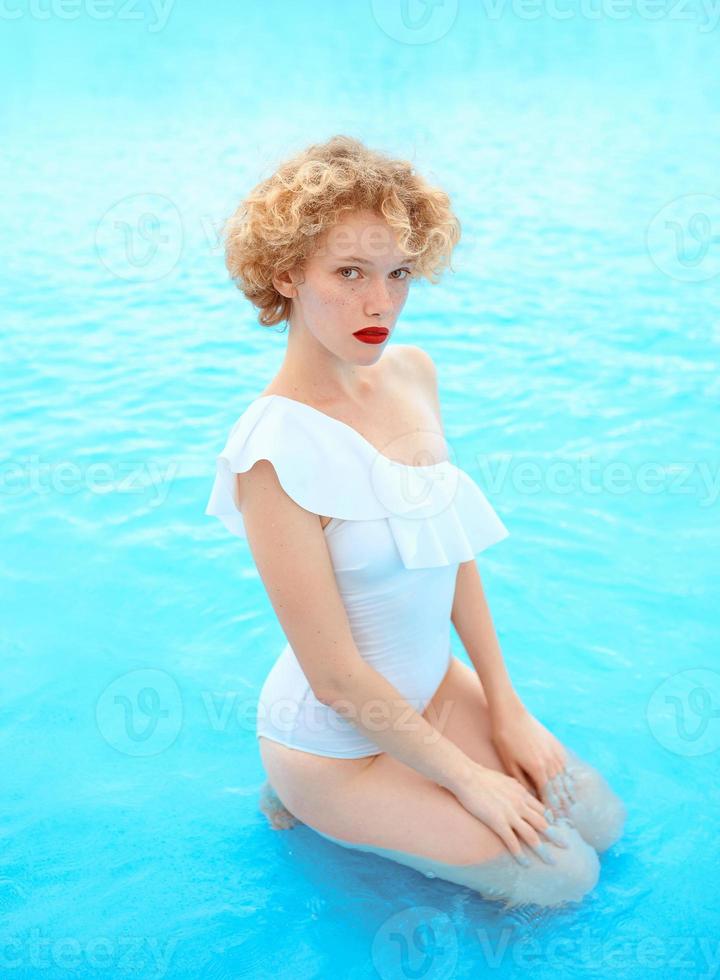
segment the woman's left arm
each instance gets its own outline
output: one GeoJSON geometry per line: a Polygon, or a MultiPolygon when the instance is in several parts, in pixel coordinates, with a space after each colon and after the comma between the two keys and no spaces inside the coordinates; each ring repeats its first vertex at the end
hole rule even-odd
{"type": "Polygon", "coordinates": [[[479,677],[487,699],[493,744],[507,771],[544,802],[564,808],[573,801],[572,786],[564,770],[568,755],[561,743],[525,707],[513,687],[504,662],[475,559],[459,564],[451,618],[460,639],[479,677]]]}

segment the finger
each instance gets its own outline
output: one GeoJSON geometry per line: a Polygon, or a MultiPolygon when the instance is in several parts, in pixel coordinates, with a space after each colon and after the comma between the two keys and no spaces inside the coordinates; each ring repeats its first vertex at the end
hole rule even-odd
{"type": "Polygon", "coordinates": [[[545,816],[545,813],[549,813],[552,818],[551,811],[546,811],[542,815],[532,810],[525,819],[530,822],[539,834],[542,834],[555,845],[565,848],[569,846],[562,834],[557,828],[551,825],[554,821],[545,816]]]}
{"type": "Polygon", "coordinates": [[[548,799],[553,810],[562,812],[563,806],[563,800],[558,783],[557,774],[548,780],[547,787],[547,791],[548,799]]]}
{"type": "Polygon", "coordinates": [[[538,778],[533,774],[529,779],[532,796],[537,800],[540,800],[542,796],[541,786],[544,785],[545,780],[538,778]]]}
{"type": "Polygon", "coordinates": [[[556,759],[547,765],[547,779],[554,779],[562,772],[563,768],[562,762],[560,760],[556,759]]]}
{"type": "Polygon", "coordinates": [[[553,781],[553,789],[551,797],[553,810],[561,819],[571,820],[570,805],[567,796],[558,777],[553,781]]]}
{"type": "Polygon", "coordinates": [[[533,790],[532,786],[526,777],[522,769],[518,766],[514,766],[512,772],[514,777],[528,792],[532,794],[533,790]]]}
{"type": "Polygon", "coordinates": [[[524,844],[532,849],[535,848],[540,841],[537,833],[530,823],[519,814],[515,812],[509,815],[509,822],[512,830],[520,840],[524,844]]]}
{"type": "Polygon", "coordinates": [[[554,779],[550,779],[546,785],[545,789],[545,793],[549,807],[554,811],[561,811],[561,802],[554,779]]]}
{"type": "Polygon", "coordinates": [[[538,798],[542,798],[544,789],[552,775],[552,770],[550,766],[538,764],[532,771],[532,779],[533,783],[536,788],[536,794],[538,798]]]}
{"type": "Polygon", "coordinates": [[[542,787],[546,780],[534,773],[529,776],[530,790],[534,800],[538,802],[542,802],[542,787]]]}
{"type": "Polygon", "coordinates": [[[520,819],[515,827],[517,833],[521,834],[525,841],[527,846],[531,848],[545,864],[553,865],[557,863],[546,842],[539,840],[537,833],[531,825],[524,820],[520,819]]]}
{"type": "Polygon", "coordinates": [[[558,801],[559,806],[562,812],[567,813],[570,805],[570,801],[565,783],[561,772],[553,778],[553,785],[558,801]]]}
{"type": "Polygon", "coordinates": [[[569,849],[569,845],[557,828],[553,826],[548,826],[543,832],[546,837],[555,845],[565,849],[569,849]]]}
{"type": "Polygon", "coordinates": [[[539,842],[533,849],[543,862],[549,865],[557,865],[557,860],[551,852],[546,842],[539,842]]]}
{"type": "Polygon", "coordinates": [[[570,786],[566,772],[561,772],[557,779],[558,785],[559,785],[565,807],[566,813],[570,808],[574,801],[570,788],[570,786]]]}
{"type": "Polygon", "coordinates": [[[533,773],[533,784],[537,787],[535,795],[540,800],[544,799],[544,791],[551,777],[551,770],[543,768],[533,773]]]}
{"type": "Polygon", "coordinates": [[[510,854],[522,867],[530,867],[531,862],[524,852],[520,843],[509,825],[506,829],[501,829],[497,831],[510,854]]]}
{"type": "Polygon", "coordinates": [[[533,795],[528,795],[525,800],[527,806],[538,815],[543,815],[546,809],[546,805],[540,800],[533,795]]]}
{"type": "Polygon", "coordinates": [[[577,801],[576,794],[576,786],[574,777],[566,768],[563,772],[564,779],[570,800],[573,804],[577,801]]]}

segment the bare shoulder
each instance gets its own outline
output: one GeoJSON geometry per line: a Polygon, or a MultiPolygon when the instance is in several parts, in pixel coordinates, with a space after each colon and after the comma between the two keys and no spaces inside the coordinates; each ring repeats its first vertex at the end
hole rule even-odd
{"type": "Polygon", "coordinates": [[[395,363],[399,370],[413,373],[417,379],[429,384],[435,384],[437,380],[437,370],[434,362],[430,354],[419,346],[405,344],[407,345],[395,345],[392,349],[395,356],[395,363]]]}
{"type": "Polygon", "coordinates": [[[438,385],[438,375],[435,363],[430,354],[421,347],[414,345],[395,345],[393,349],[395,357],[394,362],[397,371],[401,374],[428,399],[440,423],[442,422],[438,385]]]}

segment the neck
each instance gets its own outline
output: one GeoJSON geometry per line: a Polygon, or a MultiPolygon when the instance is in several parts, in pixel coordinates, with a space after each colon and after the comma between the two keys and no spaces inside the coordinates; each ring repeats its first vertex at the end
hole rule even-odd
{"type": "Polygon", "coordinates": [[[377,387],[380,359],[372,365],[357,365],[336,357],[307,330],[290,322],[286,353],[277,378],[289,390],[310,398],[314,401],[327,404],[344,401],[362,401],[368,398],[377,387]]]}

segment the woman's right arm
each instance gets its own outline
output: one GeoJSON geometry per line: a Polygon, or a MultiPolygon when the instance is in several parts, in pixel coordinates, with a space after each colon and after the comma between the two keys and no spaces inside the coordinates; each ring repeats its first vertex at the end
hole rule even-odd
{"type": "Polygon", "coordinates": [[[520,838],[535,848],[548,825],[543,813],[545,806],[512,777],[476,763],[412,707],[382,674],[367,663],[357,650],[333,568],[319,516],[301,507],[284,492],[271,461],[259,459],[249,470],[236,475],[236,499],[241,508],[249,546],[269,598],[288,641],[316,697],[351,722],[378,747],[454,794],[463,806],[494,830],[516,858],[521,854],[520,838]]]}

